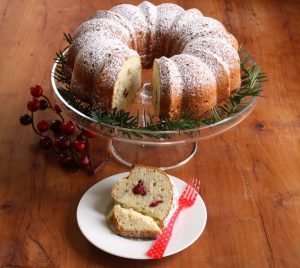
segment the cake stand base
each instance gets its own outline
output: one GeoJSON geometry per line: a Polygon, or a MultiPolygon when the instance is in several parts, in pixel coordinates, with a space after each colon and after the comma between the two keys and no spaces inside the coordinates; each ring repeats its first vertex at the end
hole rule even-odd
{"type": "Polygon", "coordinates": [[[143,164],[153,166],[165,170],[176,168],[185,164],[193,157],[197,150],[197,142],[186,143],[178,145],[147,145],[133,144],[115,140],[111,139],[109,143],[109,150],[116,160],[125,165],[131,167],[137,164],[143,164]]]}

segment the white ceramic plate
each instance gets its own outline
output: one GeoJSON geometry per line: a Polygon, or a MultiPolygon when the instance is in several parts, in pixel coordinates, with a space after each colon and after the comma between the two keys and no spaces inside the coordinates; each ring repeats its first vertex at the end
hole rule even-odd
{"type": "MultiPolygon", "coordinates": [[[[129,174],[126,172],[111,176],[102,180],[93,186],[84,194],[79,203],[77,210],[77,221],[80,229],[84,236],[94,245],[100,249],[111,254],[121,257],[133,259],[149,259],[146,253],[153,243],[153,241],[136,240],[124,238],[117,235],[111,231],[106,222],[105,217],[112,207],[111,189],[118,180],[129,174]]],[[[189,246],[196,241],[203,231],[207,220],[207,213],[205,205],[199,194],[193,207],[182,210],[174,226],[173,234],[164,256],[168,256],[181,251],[189,246]]],[[[177,188],[179,196],[187,184],[183,181],[170,175],[173,180],[177,188]]]]}

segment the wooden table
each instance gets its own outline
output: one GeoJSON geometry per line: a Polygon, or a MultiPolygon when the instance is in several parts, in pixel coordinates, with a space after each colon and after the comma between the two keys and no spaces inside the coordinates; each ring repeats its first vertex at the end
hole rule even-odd
{"type": "MultiPolygon", "coordinates": [[[[300,104],[299,64],[300,60],[300,1],[178,1],[185,9],[197,7],[206,15],[219,19],[237,38],[268,74],[269,81],[264,87],[264,98],[260,98],[254,111],[244,122],[224,134],[200,144],[200,149],[194,158],[184,166],[168,172],[186,181],[190,177],[199,177],[202,182],[201,194],[206,204],[208,212],[208,222],[203,235],[189,248],[177,254],[158,261],[136,261],[112,256],[91,245],[80,232],[76,222],[76,207],[83,193],[94,184],[107,176],[129,170],[115,160],[110,161],[92,178],[83,171],[75,173],[62,170],[57,164],[55,154],[43,153],[37,146],[38,138],[30,129],[19,124],[19,116],[26,112],[26,102],[29,97],[29,87],[33,84],[41,84],[48,95],[52,96],[49,78],[55,52],[64,47],[62,32],[69,32],[99,9],[107,9],[123,1],[79,1],[1,0],[0,5],[0,52],[1,56],[0,83],[1,147],[0,170],[0,267],[200,267],[300,267],[300,104]]],[[[106,156],[107,140],[98,138],[93,141],[93,148],[99,158],[106,156]]],[[[40,118],[47,117],[43,113],[40,118]]],[[[136,4],[140,1],[130,1],[136,4]]]]}

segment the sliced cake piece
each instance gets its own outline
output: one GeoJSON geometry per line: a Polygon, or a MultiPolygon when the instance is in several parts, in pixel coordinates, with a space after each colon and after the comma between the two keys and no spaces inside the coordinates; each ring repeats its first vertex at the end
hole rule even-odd
{"type": "Polygon", "coordinates": [[[116,233],[122,236],[131,238],[148,239],[156,239],[161,232],[161,230],[155,221],[150,217],[137,212],[131,208],[124,208],[119,205],[115,205],[112,210],[107,217],[107,220],[110,222],[113,229],[116,233]]]}
{"type": "Polygon", "coordinates": [[[164,227],[164,221],[167,217],[170,211],[174,206],[173,204],[177,202],[173,200],[174,195],[173,186],[167,174],[157,168],[140,165],[136,165],[130,172],[128,176],[118,181],[114,186],[112,190],[112,196],[116,203],[120,204],[126,208],[131,208],[145,215],[152,217],[157,222],[160,227],[164,227]]]}
{"type": "Polygon", "coordinates": [[[172,117],[177,114],[180,114],[181,110],[182,102],[182,90],[183,84],[182,77],[177,67],[172,60],[166,57],[162,57],[159,59],[155,59],[153,66],[152,79],[152,101],[155,113],[155,115],[162,117],[164,116],[168,117],[172,117]]]}

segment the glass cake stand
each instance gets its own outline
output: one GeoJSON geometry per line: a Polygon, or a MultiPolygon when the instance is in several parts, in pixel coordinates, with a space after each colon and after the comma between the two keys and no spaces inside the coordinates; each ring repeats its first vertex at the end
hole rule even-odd
{"type": "MultiPolygon", "coordinates": [[[[129,167],[136,164],[145,164],[158,167],[164,170],[175,168],[185,164],[195,155],[198,147],[197,143],[214,137],[234,127],[247,117],[255,107],[256,97],[247,97],[243,102],[243,106],[240,111],[218,122],[208,125],[202,125],[196,128],[186,130],[156,131],[124,128],[103,123],[99,124],[92,118],[77,110],[66,101],[58,89],[58,84],[54,77],[54,73],[57,67],[57,63],[55,63],[52,69],[51,76],[51,82],[56,100],[61,107],[68,115],[72,121],[85,128],[95,132],[99,135],[110,138],[108,149],[116,160],[129,167]]],[[[145,79],[143,86],[137,93],[136,99],[130,110],[130,114],[134,115],[139,111],[143,110],[150,114],[154,114],[151,102],[151,95],[149,94],[150,84],[146,82],[150,80],[151,71],[147,70],[143,70],[143,79],[145,79]]]]}

